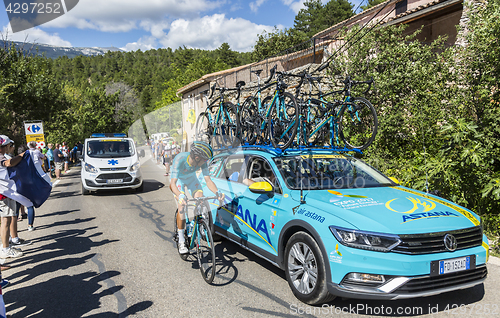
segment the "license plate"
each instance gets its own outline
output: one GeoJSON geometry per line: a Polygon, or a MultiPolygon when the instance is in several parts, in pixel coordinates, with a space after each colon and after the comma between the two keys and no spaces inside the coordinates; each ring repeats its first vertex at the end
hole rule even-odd
{"type": "Polygon", "coordinates": [[[123,181],[123,179],[109,179],[108,178],[107,183],[122,183],[123,181]]]}
{"type": "Polygon", "coordinates": [[[471,265],[471,261],[470,256],[466,256],[468,257],[463,257],[459,258],[444,260],[439,261],[439,275],[456,272],[458,272],[470,269],[471,265]]]}

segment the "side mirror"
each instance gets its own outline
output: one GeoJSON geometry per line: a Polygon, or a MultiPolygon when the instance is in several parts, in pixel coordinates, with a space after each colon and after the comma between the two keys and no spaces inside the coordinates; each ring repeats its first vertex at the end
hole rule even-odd
{"type": "Polygon", "coordinates": [[[401,184],[400,183],[398,179],[394,177],[389,177],[390,180],[397,184],[401,184]]]}
{"type": "Polygon", "coordinates": [[[250,185],[249,188],[251,192],[259,194],[266,194],[274,192],[274,188],[273,187],[269,182],[264,181],[262,182],[256,182],[250,185]]]}
{"type": "Polygon", "coordinates": [[[145,157],[145,153],[144,149],[140,149],[139,153],[139,157],[145,157]]]}

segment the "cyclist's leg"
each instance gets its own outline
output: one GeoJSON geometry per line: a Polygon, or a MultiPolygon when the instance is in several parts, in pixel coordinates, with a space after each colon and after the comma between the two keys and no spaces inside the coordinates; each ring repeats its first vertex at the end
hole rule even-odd
{"type": "MultiPolygon", "coordinates": [[[[184,211],[185,211],[184,206],[179,204],[178,199],[178,198],[174,196],[176,200],[178,208],[177,218],[176,223],[177,223],[178,239],[178,243],[179,253],[181,254],[185,254],[189,252],[186,246],[185,238],[184,234],[185,228],[185,216],[186,218],[184,211]]],[[[181,193],[185,194],[185,186],[184,182],[179,179],[178,178],[176,185],[181,193]]]]}

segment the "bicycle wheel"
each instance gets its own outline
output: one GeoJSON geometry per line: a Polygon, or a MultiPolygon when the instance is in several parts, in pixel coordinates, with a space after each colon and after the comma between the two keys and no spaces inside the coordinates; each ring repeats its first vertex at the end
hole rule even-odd
{"type": "Polygon", "coordinates": [[[339,125],[339,134],[341,138],[345,143],[347,147],[355,149],[366,149],[373,141],[377,133],[378,121],[375,109],[369,101],[364,98],[355,98],[348,102],[343,104],[341,109],[339,112],[337,121],[339,125]]]}
{"type": "Polygon", "coordinates": [[[208,143],[212,146],[213,146],[214,128],[211,122],[210,121],[209,114],[206,112],[202,112],[198,117],[196,122],[195,129],[195,136],[196,140],[209,142],[208,143]]]}
{"type": "Polygon", "coordinates": [[[271,111],[268,116],[268,123],[267,123],[270,139],[273,147],[284,150],[290,146],[294,140],[297,130],[299,119],[299,110],[294,96],[288,92],[284,92],[278,99],[271,109],[271,111]]]}
{"type": "Polygon", "coordinates": [[[212,232],[207,222],[204,218],[198,218],[198,222],[196,242],[196,248],[200,270],[203,278],[208,284],[212,283],[216,273],[215,252],[214,244],[212,236],[212,232]]]}
{"type": "MultiPolygon", "coordinates": [[[[178,231],[177,220],[178,210],[176,210],[174,218],[174,232],[173,230],[174,236],[174,240],[176,243],[176,247],[178,252],[178,241],[179,243],[178,231]]],[[[179,252],[179,257],[180,255],[181,259],[185,261],[188,257],[190,254],[188,253],[184,254],[180,254],[179,252]]],[[[189,243],[186,231],[184,231],[185,241],[187,245],[189,243]]]]}
{"type": "Polygon", "coordinates": [[[241,132],[240,139],[242,144],[248,143],[249,145],[253,145],[257,138],[257,131],[258,127],[255,124],[255,118],[257,110],[257,106],[253,97],[248,97],[243,104],[241,110],[239,114],[240,120],[240,128],[241,132]]]}
{"type": "Polygon", "coordinates": [[[238,145],[239,141],[238,137],[240,133],[240,127],[239,118],[236,107],[230,102],[225,102],[223,105],[223,110],[219,119],[218,126],[217,142],[220,147],[234,147],[238,145]]]}

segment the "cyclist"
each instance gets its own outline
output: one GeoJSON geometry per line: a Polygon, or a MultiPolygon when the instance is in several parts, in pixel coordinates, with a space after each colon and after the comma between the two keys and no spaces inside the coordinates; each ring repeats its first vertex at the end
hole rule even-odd
{"type": "Polygon", "coordinates": [[[187,188],[193,197],[203,197],[203,192],[200,182],[197,177],[196,172],[200,169],[209,190],[216,194],[221,203],[224,198],[224,194],[220,192],[215,184],[210,177],[207,162],[213,158],[213,152],[211,146],[204,142],[198,141],[194,141],[191,147],[191,151],[179,153],[173,161],[170,179],[170,188],[174,195],[178,205],[177,225],[179,238],[178,243],[179,253],[184,254],[188,253],[184,237],[185,219],[185,215],[181,213],[184,207],[187,203],[185,188],[187,188]]]}

